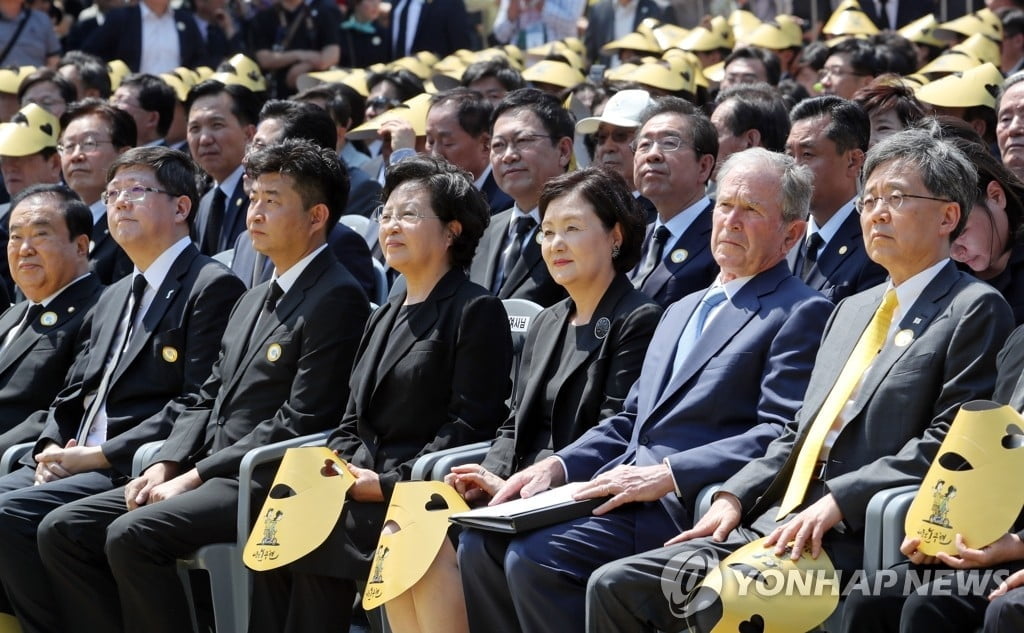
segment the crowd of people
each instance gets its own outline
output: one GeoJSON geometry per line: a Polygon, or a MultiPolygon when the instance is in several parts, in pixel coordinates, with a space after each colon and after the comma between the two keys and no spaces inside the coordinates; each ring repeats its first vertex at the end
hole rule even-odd
{"type": "MultiPolygon", "coordinates": [[[[1024,4],[889,1],[693,3],[652,0],[350,1],[309,0],[94,3],[0,0],[0,238],[8,253],[0,278],[0,450],[15,458],[0,480],[0,631],[178,632],[212,627],[210,601],[181,582],[177,562],[208,543],[235,542],[241,460],[254,448],[320,433],[353,475],[344,508],[325,541],[296,562],[253,574],[248,629],[255,633],[349,631],[394,497],[423,455],[490,440],[480,462],[455,466],[444,479],[471,505],[496,504],[574,483],[576,499],[600,499],[592,513],[516,534],[451,529],[420,579],[382,608],[395,633],[712,630],[718,619],[679,591],[698,587],[709,569],[673,567],[698,554],[720,559],[761,538],[776,556],[827,558],[844,575],[863,570],[868,504],[882,490],[921,483],[961,405],[978,399],[1024,407],[1024,270],[1024,4]],[[517,346],[503,300],[531,301],[539,312],[517,346]],[[144,465],[132,463],[139,448],[163,441],[144,465]],[[720,486],[703,513],[697,501],[712,484],[720,486]]],[[[884,591],[850,596],[832,621],[838,631],[1007,632],[1024,630],[1024,521],[993,543],[956,542],[957,553],[928,556],[910,534],[900,548],[907,559],[888,572],[1000,570],[968,592],[884,591]]],[[[267,498],[276,470],[258,467],[250,485],[254,508],[267,498]]]]}

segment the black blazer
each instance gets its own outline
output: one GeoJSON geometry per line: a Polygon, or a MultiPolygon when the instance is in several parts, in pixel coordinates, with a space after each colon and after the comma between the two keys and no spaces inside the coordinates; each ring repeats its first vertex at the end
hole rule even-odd
{"type": "MultiPolygon", "coordinates": [[[[115,59],[123,60],[133,72],[138,72],[141,61],[142,40],[141,9],[137,6],[115,8],[107,12],[104,23],[89,34],[82,47],[84,51],[98,56],[108,62],[115,59]]],[[[206,59],[206,47],[191,12],[184,9],[174,9],[174,17],[177,28],[180,50],[179,61],[176,65],[194,67],[202,65],[206,59]]]]}
{"type": "Polygon", "coordinates": [[[530,328],[523,352],[519,374],[525,378],[518,382],[513,414],[503,424],[483,463],[484,467],[504,478],[549,455],[551,451],[535,451],[537,434],[543,431],[540,424],[546,415],[543,407],[551,407],[551,440],[555,450],[563,448],[603,419],[621,411],[626,396],[639,375],[648,345],[662,315],[662,308],[640,291],[635,290],[625,275],[617,275],[606,291],[579,341],[581,345],[571,359],[571,370],[558,371],[560,340],[565,338],[571,315],[575,309],[572,299],[568,298],[541,312],[530,328]],[[565,376],[552,404],[547,401],[546,393],[551,376],[565,376]]]}
{"type": "MultiPolygon", "coordinates": [[[[539,244],[534,238],[536,231],[529,238],[521,256],[512,270],[508,272],[497,296],[502,299],[513,298],[527,299],[547,308],[566,297],[566,291],[552,279],[542,258],[539,244]]],[[[489,225],[480,241],[470,269],[470,280],[486,288],[490,288],[498,268],[513,210],[511,208],[492,217],[489,225]]]]}
{"type": "MultiPolygon", "coordinates": [[[[165,438],[170,430],[170,423],[191,401],[209,376],[211,368],[217,357],[218,342],[227,325],[230,308],[245,289],[241,282],[222,265],[201,254],[190,244],[175,260],[111,376],[106,405],[108,421],[107,441],[102,444],[103,453],[118,473],[128,476],[135,450],[143,443],[165,438]]],[[[84,398],[96,391],[102,380],[121,319],[131,293],[132,279],[130,275],[104,291],[96,306],[90,336],[88,354],[76,368],[75,375],[50,406],[46,425],[32,454],[37,454],[48,440],[64,446],[69,439],[77,436],[87,411],[84,398]]],[[[35,465],[30,455],[25,463],[35,465]]]]}
{"type": "Polygon", "coordinates": [[[386,501],[398,481],[409,480],[413,464],[420,455],[493,437],[497,427],[509,415],[506,403],[511,387],[512,344],[507,315],[499,300],[465,278],[463,271],[452,269],[438,283],[428,297],[410,316],[407,327],[391,331],[406,296],[403,292],[373,313],[363,336],[352,373],[348,405],[340,426],[327,442],[346,460],[379,473],[386,501]]]}
{"type": "Polygon", "coordinates": [[[204,248],[213,201],[216,191],[216,187],[212,187],[200,200],[197,216],[193,226],[194,234],[194,241],[203,253],[210,256],[233,247],[240,233],[246,230],[246,216],[249,203],[249,198],[244,189],[243,178],[239,180],[227,204],[219,236],[217,250],[213,252],[205,252],[204,248]]]}
{"type": "Polygon", "coordinates": [[[335,427],[348,396],[348,380],[359,339],[369,314],[369,303],[355,279],[326,249],[316,256],[250,338],[265,301],[269,284],[263,283],[245,293],[231,311],[232,328],[220,339],[220,356],[194,405],[173,421],[173,430],[153,461],[172,461],[197,468],[203,481],[219,476],[236,477],[242,459],[249,449],[335,427]]]}
{"type": "MultiPolygon", "coordinates": [[[[368,297],[375,297],[376,282],[369,248],[363,238],[350,228],[338,222],[328,235],[328,249],[332,251],[339,262],[353,275],[368,297]]],[[[259,255],[254,248],[248,232],[244,231],[236,238],[231,268],[248,288],[269,280],[273,272],[273,265],[269,258],[259,255]],[[253,275],[258,265],[260,271],[255,280],[253,275]]]]}
{"type": "MultiPolygon", "coordinates": [[[[936,4],[931,0],[899,0],[897,7],[897,21],[896,28],[901,28],[911,22],[931,13],[936,10],[936,4]]],[[[876,9],[874,0],[864,0],[860,5],[862,10],[880,30],[890,29],[887,17],[880,16],[876,9]]]]}
{"type": "MultiPolygon", "coordinates": [[[[42,431],[47,415],[47,409],[60,391],[76,358],[86,349],[91,325],[91,310],[104,288],[95,275],[89,274],[71,285],[45,307],[44,312],[24,329],[0,355],[0,451],[15,444],[37,440],[42,431]],[[55,319],[49,326],[43,323],[51,318],[55,319]]],[[[28,307],[28,302],[24,301],[5,311],[0,318],[0,341],[5,340],[10,330],[20,324],[28,307]]]]}
{"type": "MultiPolygon", "coordinates": [[[[429,51],[441,58],[451,54],[457,50],[473,48],[471,35],[473,32],[463,0],[431,0],[422,4],[418,26],[410,54],[421,51],[429,51]]],[[[404,56],[393,49],[393,43],[398,34],[399,24],[395,17],[399,2],[394,2],[391,17],[390,30],[386,39],[389,51],[388,58],[392,60],[404,56]]],[[[403,13],[402,20],[408,15],[407,11],[403,13]]]]}
{"type": "MultiPolygon", "coordinates": [[[[869,258],[865,249],[863,236],[858,213],[851,213],[833,237],[818,255],[818,259],[803,279],[811,288],[817,290],[835,304],[853,294],[866,290],[885,281],[888,276],[887,271],[869,258]]],[[[799,262],[800,244],[792,248],[787,256],[795,275],[800,277],[800,271],[796,271],[796,266],[803,266],[799,262]]]]}
{"type": "MultiPolygon", "coordinates": [[[[720,270],[712,255],[710,246],[713,203],[710,203],[671,247],[667,243],[661,260],[639,289],[664,307],[693,292],[704,289],[711,285],[720,270]]],[[[645,252],[650,246],[654,228],[653,222],[649,227],[645,239],[645,252]]],[[[642,266],[642,262],[632,271],[631,277],[635,276],[642,266]]]]}
{"type": "Polygon", "coordinates": [[[90,269],[99,279],[102,284],[109,285],[132,273],[134,266],[129,257],[110,235],[106,214],[103,214],[95,224],[92,231],[89,258],[90,269]]]}

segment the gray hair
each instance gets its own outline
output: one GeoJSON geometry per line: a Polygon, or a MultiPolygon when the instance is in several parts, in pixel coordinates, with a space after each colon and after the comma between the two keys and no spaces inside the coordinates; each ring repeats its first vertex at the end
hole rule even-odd
{"type": "Polygon", "coordinates": [[[1006,78],[1001,87],[997,96],[995,107],[996,112],[998,112],[1001,106],[1002,98],[1011,87],[1019,83],[1024,82],[1024,71],[1018,71],[1006,78]]]}
{"type": "Polygon", "coordinates": [[[806,220],[809,214],[809,205],[813,187],[813,175],[808,167],[796,164],[793,158],[784,154],[769,151],[760,147],[754,147],[733,154],[721,165],[718,176],[718,182],[723,182],[734,169],[749,169],[753,171],[762,171],[769,168],[778,173],[781,186],[782,217],[785,223],[801,220],[806,220]]]}
{"type": "Polygon", "coordinates": [[[881,141],[868,152],[862,172],[861,188],[877,167],[892,161],[898,161],[917,169],[920,178],[929,194],[939,198],[949,199],[960,206],[960,220],[950,236],[950,242],[959,236],[965,226],[969,213],[977,198],[977,169],[965,155],[951,143],[936,137],[923,129],[910,129],[895,134],[881,141]]]}

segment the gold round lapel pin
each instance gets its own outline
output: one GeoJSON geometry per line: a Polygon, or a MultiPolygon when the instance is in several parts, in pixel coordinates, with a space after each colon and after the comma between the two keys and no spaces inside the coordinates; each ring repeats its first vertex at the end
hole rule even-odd
{"type": "Polygon", "coordinates": [[[670,258],[672,262],[678,264],[684,262],[688,257],[688,251],[685,249],[677,249],[671,252],[670,258]]]}
{"type": "Polygon", "coordinates": [[[170,363],[174,363],[178,358],[178,351],[174,347],[170,346],[166,346],[162,348],[162,357],[166,362],[170,363]]]}
{"type": "Polygon", "coordinates": [[[845,244],[838,249],[838,253],[843,256],[848,250],[848,248],[845,244]]]}
{"type": "Polygon", "coordinates": [[[40,323],[44,326],[49,327],[55,325],[57,322],[58,318],[55,312],[48,311],[43,313],[40,317],[40,323]]]}
{"type": "Polygon", "coordinates": [[[276,362],[280,358],[282,353],[282,349],[280,345],[276,343],[272,343],[268,348],[266,353],[266,357],[268,361],[272,362],[276,362]]]}
{"type": "Polygon", "coordinates": [[[914,335],[913,331],[909,329],[902,329],[896,333],[894,341],[896,346],[901,347],[905,347],[913,341],[914,335]]]}

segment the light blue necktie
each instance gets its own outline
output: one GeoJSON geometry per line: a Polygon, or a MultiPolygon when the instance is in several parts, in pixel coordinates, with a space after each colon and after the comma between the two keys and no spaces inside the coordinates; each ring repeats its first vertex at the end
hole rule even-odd
{"type": "Polygon", "coordinates": [[[680,337],[673,363],[672,378],[678,373],[686,359],[694,349],[704,328],[709,315],[713,309],[728,298],[720,285],[709,290],[702,299],[697,309],[689,320],[680,337]]]}

